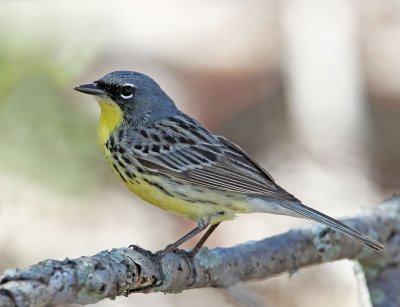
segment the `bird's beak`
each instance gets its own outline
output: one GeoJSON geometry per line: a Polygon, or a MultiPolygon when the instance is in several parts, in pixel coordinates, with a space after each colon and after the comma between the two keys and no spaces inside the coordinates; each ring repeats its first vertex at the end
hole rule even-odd
{"type": "Polygon", "coordinates": [[[92,83],[93,84],[85,84],[75,87],[74,90],[87,94],[98,96],[105,94],[105,91],[102,90],[96,87],[96,85],[92,83]]]}

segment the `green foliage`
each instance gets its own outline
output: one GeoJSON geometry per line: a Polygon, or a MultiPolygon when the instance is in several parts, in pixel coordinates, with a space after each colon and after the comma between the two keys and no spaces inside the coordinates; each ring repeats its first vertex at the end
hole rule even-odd
{"type": "Polygon", "coordinates": [[[67,61],[55,57],[51,45],[33,50],[7,43],[0,45],[0,129],[2,137],[0,156],[0,171],[26,176],[37,183],[49,185],[53,188],[59,188],[63,191],[82,191],[94,186],[104,179],[105,167],[98,149],[96,131],[96,119],[82,112],[71,100],[83,100],[82,95],[75,95],[72,89],[79,71],[75,67],[87,67],[89,63],[79,63],[75,61],[69,65],[67,61]]]}

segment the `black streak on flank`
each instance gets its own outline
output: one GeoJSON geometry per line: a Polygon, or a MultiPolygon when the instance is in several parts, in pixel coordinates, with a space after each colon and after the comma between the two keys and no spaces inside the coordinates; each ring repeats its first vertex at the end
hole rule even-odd
{"type": "Polygon", "coordinates": [[[126,171],[126,175],[131,179],[137,178],[136,177],[136,175],[134,173],[126,171]]]}
{"type": "Polygon", "coordinates": [[[218,205],[218,203],[211,201],[207,200],[195,199],[187,199],[185,200],[189,202],[196,203],[207,204],[218,205]]]}
{"type": "Polygon", "coordinates": [[[127,182],[123,175],[121,174],[117,167],[113,162],[112,165],[114,169],[122,179],[125,183],[127,182]]]}
{"type": "Polygon", "coordinates": [[[149,180],[145,178],[143,178],[144,181],[151,185],[156,187],[161,190],[161,191],[167,195],[172,197],[173,195],[171,194],[160,185],[149,180]]]}
{"type": "Polygon", "coordinates": [[[109,149],[114,149],[115,147],[115,143],[114,136],[111,136],[109,139],[109,149]]]}
{"type": "Polygon", "coordinates": [[[122,140],[124,131],[121,129],[120,129],[118,133],[118,139],[121,141],[122,140]]]}
{"type": "Polygon", "coordinates": [[[184,185],[184,183],[180,181],[178,181],[172,180],[174,184],[180,185],[184,185]]]}
{"type": "Polygon", "coordinates": [[[119,146],[118,151],[119,153],[124,154],[126,151],[123,147],[119,146]]]}
{"type": "Polygon", "coordinates": [[[181,198],[185,199],[186,201],[188,198],[188,196],[186,194],[179,192],[175,191],[175,194],[181,198]]]}
{"type": "MultiPolygon", "coordinates": [[[[175,192],[177,196],[179,196],[181,199],[191,203],[197,203],[206,204],[219,205],[216,202],[204,200],[196,199],[189,198],[188,196],[184,194],[179,192],[175,192]]],[[[217,215],[223,215],[225,214],[224,211],[221,211],[217,212],[217,215]]]]}
{"type": "Polygon", "coordinates": [[[125,165],[119,160],[121,159],[118,159],[116,160],[119,166],[123,169],[125,169],[125,165]]]}
{"type": "Polygon", "coordinates": [[[128,158],[122,155],[121,158],[124,162],[125,163],[129,165],[132,164],[132,161],[128,158]]]}
{"type": "Polygon", "coordinates": [[[146,138],[148,137],[148,135],[146,131],[144,130],[140,130],[141,135],[146,138]]]}

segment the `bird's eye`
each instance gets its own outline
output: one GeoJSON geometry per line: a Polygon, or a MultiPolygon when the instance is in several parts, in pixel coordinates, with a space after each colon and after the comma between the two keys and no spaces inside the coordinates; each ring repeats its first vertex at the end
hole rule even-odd
{"type": "Polygon", "coordinates": [[[125,99],[128,99],[132,97],[134,92],[135,88],[133,84],[127,84],[129,83],[122,85],[120,92],[120,96],[125,99]]]}

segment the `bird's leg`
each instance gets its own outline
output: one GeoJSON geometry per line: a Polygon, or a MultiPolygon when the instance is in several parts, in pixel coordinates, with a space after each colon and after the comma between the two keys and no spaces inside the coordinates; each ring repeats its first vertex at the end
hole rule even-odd
{"type": "Polygon", "coordinates": [[[209,224],[209,220],[200,220],[197,225],[197,227],[192,230],[174,243],[171,244],[166,246],[166,248],[162,251],[166,253],[169,252],[170,252],[176,249],[185,242],[187,241],[205,229],[206,229],[209,224]]]}
{"type": "Polygon", "coordinates": [[[198,251],[209,237],[212,233],[220,224],[221,223],[218,223],[211,225],[209,229],[206,232],[201,238],[195,246],[192,251],[193,254],[196,254],[198,251]]]}

